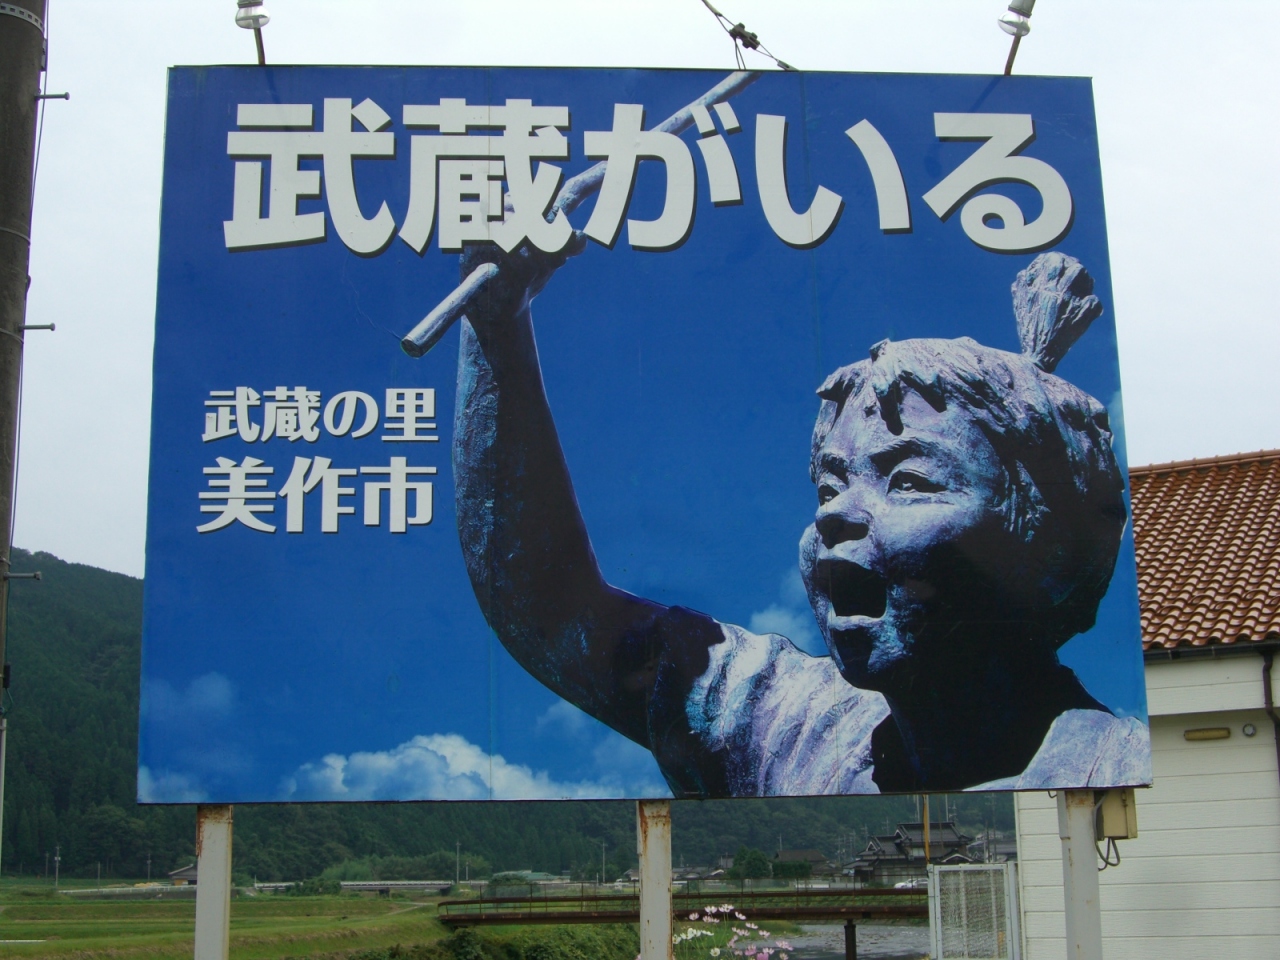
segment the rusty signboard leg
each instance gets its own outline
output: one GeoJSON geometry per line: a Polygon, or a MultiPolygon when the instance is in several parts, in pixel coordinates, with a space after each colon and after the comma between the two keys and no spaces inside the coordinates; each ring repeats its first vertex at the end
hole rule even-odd
{"type": "Polygon", "coordinates": [[[672,960],[671,835],[670,802],[665,800],[642,800],[637,802],[637,839],[640,869],[640,960],[672,960]]]}
{"type": "Polygon", "coordinates": [[[197,808],[197,830],[196,847],[197,859],[196,906],[194,960],[227,960],[229,952],[229,918],[230,910],[233,808],[229,805],[202,805],[197,808]]]}
{"type": "Polygon", "coordinates": [[[1090,790],[1062,790],[1057,796],[1059,827],[1062,851],[1067,960],[1103,960],[1098,873],[1094,829],[1094,792],[1090,790]]]}
{"type": "Polygon", "coordinates": [[[845,936],[845,960],[857,960],[857,955],[856,924],[850,919],[845,922],[844,932],[845,936]]]}

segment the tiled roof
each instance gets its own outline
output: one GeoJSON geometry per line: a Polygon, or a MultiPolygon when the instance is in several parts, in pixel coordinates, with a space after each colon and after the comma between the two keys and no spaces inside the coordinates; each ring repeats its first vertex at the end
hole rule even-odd
{"type": "Polygon", "coordinates": [[[1130,476],[1144,650],[1254,642],[1280,639],[1280,449],[1252,453],[1131,468],[1130,476]]]}

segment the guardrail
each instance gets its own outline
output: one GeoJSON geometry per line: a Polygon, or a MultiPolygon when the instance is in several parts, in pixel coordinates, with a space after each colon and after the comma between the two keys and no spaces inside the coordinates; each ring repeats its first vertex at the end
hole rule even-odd
{"type": "Polygon", "coordinates": [[[396,891],[435,892],[443,892],[456,885],[451,881],[342,881],[340,886],[343,891],[388,892],[396,891]]]}
{"type": "MultiPolygon", "coordinates": [[[[804,890],[739,893],[725,899],[750,919],[810,921],[927,918],[927,892],[922,890],[863,888],[854,890],[804,890]]],[[[637,894],[566,897],[515,897],[441,901],[438,910],[439,920],[451,928],[486,925],[521,924],[632,923],[639,921],[639,899],[637,894]]],[[[674,894],[673,911],[677,917],[687,916],[720,899],[706,894],[674,894]]]]}

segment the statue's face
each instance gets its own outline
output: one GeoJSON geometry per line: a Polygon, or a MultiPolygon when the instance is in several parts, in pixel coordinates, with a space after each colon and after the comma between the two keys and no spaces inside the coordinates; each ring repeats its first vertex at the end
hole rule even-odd
{"type": "Polygon", "coordinates": [[[1007,531],[1008,476],[989,440],[962,408],[951,407],[939,413],[915,392],[908,392],[901,406],[902,433],[891,434],[869,389],[847,402],[819,452],[818,510],[801,543],[801,568],[810,599],[830,650],[845,678],[854,685],[891,694],[925,671],[967,654],[966,648],[998,633],[1001,618],[1016,617],[1008,588],[1020,580],[1021,545],[1007,531]]]}

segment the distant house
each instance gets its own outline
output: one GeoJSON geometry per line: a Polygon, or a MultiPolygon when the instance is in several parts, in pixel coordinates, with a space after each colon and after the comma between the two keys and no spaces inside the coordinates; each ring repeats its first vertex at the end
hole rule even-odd
{"type": "MultiPolygon", "coordinates": [[[[869,885],[888,885],[905,880],[925,878],[926,868],[923,821],[899,823],[893,834],[872,836],[868,840],[867,846],[845,870],[869,885]]],[[[959,832],[953,821],[930,821],[929,863],[963,863],[974,862],[968,851],[973,838],[959,832]]]]}
{"type": "MultiPolygon", "coordinates": [[[[707,879],[718,879],[724,876],[724,870],[711,867],[671,867],[671,876],[674,881],[707,881],[707,879]]],[[[640,870],[627,870],[627,875],[622,879],[632,879],[631,874],[635,872],[635,879],[640,879],[640,870]]]]}
{"type": "Polygon", "coordinates": [[[803,850],[781,850],[774,856],[774,861],[784,863],[802,862],[809,863],[815,870],[819,867],[826,864],[827,859],[821,852],[814,849],[805,849],[803,850]]]}
{"type": "Polygon", "coordinates": [[[171,883],[175,886],[196,885],[197,881],[197,863],[193,863],[174,871],[168,873],[171,883]]]}
{"type": "Polygon", "coordinates": [[[554,874],[529,869],[517,871],[507,871],[494,875],[491,882],[498,885],[551,883],[561,881],[561,876],[554,874]]]}
{"type": "Polygon", "coordinates": [[[837,870],[820,851],[813,849],[803,849],[801,850],[781,850],[773,857],[773,868],[775,877],[796,877],[818,875],[833,873],[837,870]]]}
{"type": "Polygon", "coordinates": [[[968,855],[973,862],[1004,862],[1017,860],[1017,842],[1014,836],[1007,837],[999,835],[995,835],[988,837],[980,837],[969,844],[968,855]]]}
{"type": "MultiPolygon", "coordinates": [[[[1154,787],[1137,792],[1138,838],[1118,843],[1122,862],[1100,873],[1104,955],[1117,958],[1272,960],[1280,954],[1280,721],[1273,720],[1276,674],[1271,663],[1280,653],[1280,450],[1135,468],[1130,477],[1145,672],[1152,739],[1154,787]]],[[[1054,960],[1065,957],[1061,856],[1055,800],[1042,793],[1016,794],[1025,960],[1054,960]]]]}

